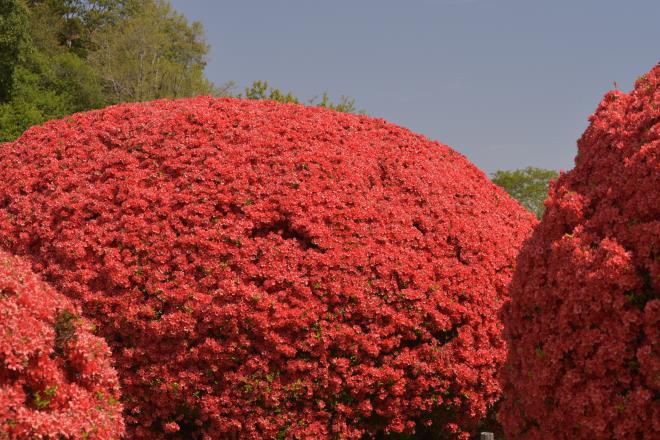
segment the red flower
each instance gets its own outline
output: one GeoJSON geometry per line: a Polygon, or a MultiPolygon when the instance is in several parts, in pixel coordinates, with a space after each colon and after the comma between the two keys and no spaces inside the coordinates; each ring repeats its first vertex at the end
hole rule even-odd
{"type": "Polygon", "coordinates": [[[505,396],[499,416],[509,439],[656,439],[660,436],[660,233],[660,65],[638,80],[632,93],[609,92],[590,120],[591,124],[579,141],[575,169],[560,177],[552,187],[543,220],[522,250],[512,284],[512,300],[504,309],[504,321],[510,348],[509,358],[503,370],[505,396]]]}
{"type": "Polygon", "coordinates": [[[506,354],[496,313],[505,297],[517,250],[535,220],[464,158],[447,147],[381,120],[295,105],[201,97],[192,99],[113,106],[32,128],[17,141],[0,147],[0,245],[29,258],[36,270],[80,305],[112,346],[123,386],[129,437],[138,438],[194,438],[257,437],[358,438],[366,432],[423,430],[431,417],[438,431],[449,425],[456,434],[473,430],[501,393],[494,374],[506,354]]]}
{"type": "Polygon", "coordinates": [[[79,312],[64,296],[57,293],[32,273],[28,265],[16,257],[0,252],[0,433],[2,439],[63,438],[118,439],[124,431],[117,375],[111,364],[110,351],[104,340],[91,334],[90,323],[78,316],[79,312]]]}

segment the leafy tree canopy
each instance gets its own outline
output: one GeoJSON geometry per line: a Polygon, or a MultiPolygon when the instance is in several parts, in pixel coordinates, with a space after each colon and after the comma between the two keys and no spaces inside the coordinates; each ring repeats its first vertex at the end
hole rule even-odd
{"type": "Polygon", "coordinates": [[[91,40],[95,49],[89,56],[90,65],[99,73],[106,87],[108,97],[111,102],[143,101],[166,97],[171,98],[209,94],[213,93],[213,84],[203,76],[209,46],[205,43],[203,27],[199,22],[188,23],[185,17],[174,10],[168,2],[146,1],[142,7],[130,13],[125,19],[106,25],[92,35],[91,40]]]}
{"type": "Polygon", "coordinates": [[[14,73],[19,61],[20,52],[27,37],[27,23],[28,11],[24,4],[18,0],[0,0],[0,103],[9,99],[12,86],[14,73]]]}
{"type": "Polygon", "coordinates": [[[203,75],[208,49],[201,24],[197,22],[191,24],[165,0],[0,0],[0,133],[0,141],[13,140],[30,126],[73,113],[126,101],[138,101],[169,97],[180,97],[214,93],[215,87],[203,75]]]}
{"type": "MultiPolygon", "coordinates": [[[[273,87],[269,85],[268,81],[257,80],[246,87],[244,93],[240,93],[234,96],[243,97],[250,99],[265,99],[272,100],[283,103],[300,103],[300,100],[290,91],[285,93],[281,90],[273,87]]],[[[364,114],[364,110],[357,110],[355,99],[347,97],[342,95],[337,103],[331,101],[328,93],[324,92],[320,97],[316,96],[306,101],[307,105],[329,108],[340,112],[364,114]]]]}
{"type": "MultiPolygon", "coordinates": [[[[233,81],[217,87],[204,76],[209,47],[205,40],[204,30],[200,22],[190,22],[165,0],[0,0],[0,142],[13,140],[29,127],[73,113],[125,102],[204,95],[245,97],[251,99],[270,99],[280,102],[301,102],[290,92],[285,93],[263,81],[255,81],[241,93],[233,93],[233,81]]],[[[306,101],[306,104],[330,108],[342,112],[365,113],[357,110],[354,99],[343,96],[336,102],[331,101],[327,92],[306,101]]]]}
{"type": "Polygon", "coordinates": [[[544,202],[548,193],[549,181],[557,177],[558,173],[554,170],[532,167],[527,167],[523,169],[509,170],[499,170],[492,174],[492,181],[497,185],[505,189],[510,196],[517,200],[527,209],[532,212],[539,218],[542,216],[544,209],[544,202]]]}

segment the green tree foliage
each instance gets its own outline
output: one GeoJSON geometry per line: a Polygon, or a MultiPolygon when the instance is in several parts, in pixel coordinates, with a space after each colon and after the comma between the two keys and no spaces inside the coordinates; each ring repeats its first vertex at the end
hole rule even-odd
{"type": "Polygon", "coordinates": [[[0,141],[7,141],[12,140],[19,136],[27,127],[41,123],[46,120],[63,116],[71,112],[66,93],[62,93],[61,85],[52,67],[42,54],[32,51],[28,54],[27,60],[15,69],[13,80],[13,87],[11,91],[11,100],[0,105],[0,141]]]}
{"type": "Polygon", "coordinates": [[[16,68],[19,63],[21,50],[27,38],[27,22],[28,12],[24,3],[19,0],[0,0],[0,102],[4,102],[10,99],[10,94],[13,82],[14,73],[16,68]]]}
{"type": "MultiPolygon", "coordinates": [[[[271,87],[267,81],[263,81],[257,80],[247,87],[245,89],[245,93],[244,97],[248,99],[265,100],[273,100],[282,103],[299,103],[299,99],[290,92],[284,93],[279,89],[271,87]]],[[[239,93],[236,97],[243,97],[243,95],[239,93]]]]}
{"type": "Polygon", "coordinates": [[[190,26],[185,17],[174,10],[168,2],[158,1],[144,1],[142,6],[125,18],[105,26],[93,34],[91,40],[95,49],[89,56],[90,65],[98,72],[104,81],[110,102],[142,101],[160,98],[170,98],[214,93],[214,85],[205,78],[204,71],[208,49],[201,23],[193,22],[190,26]]]}
{"type": "MultiPolygon", "coordinates": [[[[210,94],[218,96],[242,96],[252,99],[270,99],[280,102],[301,102],[291,92],[285,93],[263,81],[256,81],[247,87],[244,94],[232,95],[233,82],[218,88],[204,77],[208,49],[201,22],[189,23],[185,17],[174,10],[168,0],[0,0],[0,142],[13,140],[30,126],[73,113],[101,107],[115,103],[210,94]]],[[[338,111],[356,113],[355,100],[342,96],[338,102],[332,102],[326,92],[310,100],[305,104],[330,108],[338,111]]]]}
{"type": "Polygon", "coordinates": [[[180,97],[224,92],[215,88],[203,75],[208,48],[200,22],[189,24],[182,15],[175,12],[167,1],[152,0],[0,0],[0,142],[15,139],[29,126],[77,112],[126,101],[137,101],[168,97],[180,97]]]}
{"type": "Polygon", "coordinates": [[[33,23],[41,26],[30,31],[35,43],[42,50],[47,50],[62,46],[85,59],[87,54],[95,49],[92,39],[94,33],[113,23],[116,23],[139,10],[142,2],[138,0],[28,0],[33,23]]]}
{"type": "Polygon", "coordinates": [[[499,170],[492,174],[492,181],[497,185],[503,188],[512,197],[520,202],[524,207],[532,212],[540,219],[544,210],[544,201],[548,193],[549,181],[557,177],[558,173],[554,170],[531,167],[527,167],[523,169],[509,170],[499,170]]]}
{"type": "MultiPolygon", "coordinates": [[[[268,82],[257,80],[245,88],[244,95],[242,92],[234,96],[239,97],[244,97],[250,99],[265,99],[272,100],[283,103],[300,103],[299,99],[289,91],[285,93],[281,90],[270,86],[268,82]]],[[[329,108],[340,112],[365,114],[363,110],[358,111],[355,104],[355,99],[344,96],[341,96],[339,102],[335,103],[331,101],[328,94],[325,91],[320,98],[316,97],[310,99],[306,102],[308,105],[329,108]]]]}
{"type": "Polygon", "coordinates": [[[12,21],[16,26],[13,32],[17,37],[11,38],[14,42],[13,65],[2,74],[7,86],[4,100],[0,100],[0,141],[13,140],[29,126],[74,112],[103,105],[102,93],[93,71],[85,62],[72,52],[60,46],[57,39],[58,25],[54,15],[49,9],[50,4],[34,2],[26,3],[21,0],[0,0],[6,3],[14,3],[12,10],[20,12],[21,18],[12,21]]]}
{"type": "Polygon", "coordinates": [[[319,99],[316,97],[309,100],[308,103],[311,105],[328,108],[341,112],[349,113],[366,114],[365,110],[357,110],[355,103],[355,99],[342,95],[337,103],[330,101],[329,96],[325,91],[319,99]]]}

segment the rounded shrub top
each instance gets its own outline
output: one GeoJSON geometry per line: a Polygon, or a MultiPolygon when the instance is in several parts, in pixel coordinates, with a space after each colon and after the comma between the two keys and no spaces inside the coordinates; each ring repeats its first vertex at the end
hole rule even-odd
{"type": "Polygon", "coordinates": [[[191,438],[203,434],[215,439],[237,434],[246,437],[357,438],[365,432],[443,429],[460,434],[471,430],[500,394],[494,375],[505,354],[496,312],[505,297],[517,250],[535,220],[457,152],[379,119],[290,104],[202,97],[190,99],[114,106],[32,128],[14,143],[0,146],[0,245],[30,258],[36,270],[81,304],[113,347],[125,396],[127,426],[132,438],[191,438]]]}
{"type": "Polygon", "coordinates": [[[597,439],[660,439],[660,76],[659,66],[638,80],[632,93],[609,92],[590,119],[590,125],[579,141],[575,169],[560,177],[551,189],[542,221],[522,250],[512,284],[511,303],[505,307],[504,320],[511,351],[504,371],[505,399],[499,415],[509,438],[533,439],[544,438],[597,439]]]}
{"type": "Polygon", "coordinates": [[[102,339],[90,333],[90,324],[78,316],[78,311],[67,298],[59,294],[39,279],[24,261],[0,251],[0,439],[50,438],[79,439],[118,439],[124,431],[117,373],[112,367],[109,348],[102,339]]]}

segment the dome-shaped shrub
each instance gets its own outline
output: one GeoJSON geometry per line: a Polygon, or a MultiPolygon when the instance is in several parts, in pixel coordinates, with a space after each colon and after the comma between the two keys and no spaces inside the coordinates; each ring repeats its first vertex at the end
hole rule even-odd
{"type": "Polygon", "coordinates": [[[118,402],[119,392],[117,373],[112,367],[109,348],[102,339],[90,333],[90,324],[78,316],[78,311],[67,298],[56,292],[32,273],[27,263],[0,251],[0,439],[62,438],[67,439],[118,439],[124,432],[121,406],[118,402]]]}
{"type": "Polygon", "coordinates": [[[115,106],[33,128],[14,143],[3,145],[0,157],[0,223],[5,247],[30,258],[35,268],[70,297],[77,299],[113,347],[122,383],[130,438],[195,438],[200,437],[285,438],[357,438],[364,432],[421,430],[433,417],[435,428],[469,432],[499,396],[495,373],[505,356],[497,312],[504,298],[518,248],[534,219],[460,155],[447,147],[380,120],[294,104],[205,98],[115,106]]]}
{"type": "Polygon", "coordinates": [[[505,398],[499,417],[510,439],[660,439],[660,65],[637,81],[634,91],[629,94],[609,92],[591,119],[591,124],[577,144],[579,149],[574,170],[561,176],[551,189],[544,218],[521,252],[511,289],[511,303],[504,307],[505,333],[509,341],[510,355],[503,372],[505,398]]]}

